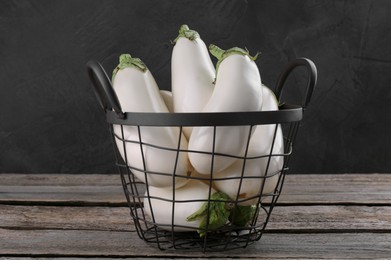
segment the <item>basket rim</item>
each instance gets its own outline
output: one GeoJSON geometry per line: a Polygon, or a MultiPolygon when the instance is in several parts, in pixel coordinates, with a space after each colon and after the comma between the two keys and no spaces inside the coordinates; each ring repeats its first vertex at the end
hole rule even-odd
{"type": "Polygon", "coordinates": [[[263,124],[274,124],[296,122],[301,121],[303,117],[303,107],[295,105],[285,104],[280,107],[280,110],[272,111],[257,111],[235,112],[219,112],[185,113],[157,112],[158,113],[146,112],[127,112],[120,114],[112,110],[106,110],[106,121],[111,124],[138,126],[222,126],[258,125],[263,124]]]}

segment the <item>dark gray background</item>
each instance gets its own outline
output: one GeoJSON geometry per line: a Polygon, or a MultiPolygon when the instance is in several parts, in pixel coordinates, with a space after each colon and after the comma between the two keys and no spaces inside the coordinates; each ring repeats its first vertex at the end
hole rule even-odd
{"type": "MultiPolygon", "coordinates": [[[[20,0],[16,1],[0,1],[0,8],[0,172],[63,173],[103,173],[116,171],[112,147],[105,122],[85,72],[85,63],[91,59],[99,60],[110,74],[117,62],[119,54],[127,52],[141,59],[148,65],[161,89],[170,89],[170,61],[172,46],[169,42],[176,37],[179,26],[184,23],[199,32],[206,44],[214,43],[224,48],[236,46],[249,48],[250,53],[263,52],[257,62],[264,83],[272,87],[284,65],[296,57],[308,57],[316,63],[319,75],[317,88],[300,130],[291,164],[291,173],[389,172],[391,166],[390,135],[391,129],[391,91],[391,1],[280,1],[243,1],[201,0],[169,1],[112,1],[80,0],[64,1],[20,0]]],[[[289,81],[289,88],[285,93],[286,99],[295,102],[301,95],[306,75],[298,70],[289,81]]]]}

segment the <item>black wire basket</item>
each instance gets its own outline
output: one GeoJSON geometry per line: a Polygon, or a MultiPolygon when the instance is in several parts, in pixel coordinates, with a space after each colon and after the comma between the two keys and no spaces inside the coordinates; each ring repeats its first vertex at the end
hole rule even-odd
{"type": "Polygon", "coordinates": [[[203,113],[149,113],[123,112],[106,72],[98,62],[92,61],[87,63],[88,74],[99,102],[105,113],[116,152],[116,161],[126,198],[137,233],[142,240],[155,245],[162,250],[180,250],[210,252],[246,247],[259,240],[264,232],[272,211],[281,193],[290,158],[300,122],[303,116],[303,112],[309,103],[317,80],[317,71],[313,62],[305,58],[299,58],[288,63],[277,81],[275,95],[279,101],[287,78],[296,67],[304,67],[309,72],[305,95],[301,105],[281,104],[278,111],[203,113]],[[215,151],[215,143],[220,130],[228,127],[236,127],[244,129],[246,138],[244,152],[240,154],[226,154],[215,151]],[[183,127],[207,127],[212,134],[211,151],[202,151],[190,150],[181,146],[184,139],[182,133],[183,127]],[[181,174],[177,172],[181,158],[190,154],[201,155],[210,158],[210,174],[181,174]],[[142,133],[152,128],[168,128],[177,129],[177,147],[167,147],[146,141],[142,133]],[[250,140],[256,128],[262,126],[272,127],[273,134],[266,153],[253,155],[249,153],[250,140]],[[158,153],[171,153],[172,157],[172,172],[167,172],[149,169],[146,154],[148,149],[158,153]],[[235,160],[240,164],[235,175],[226,176],[217,174],[213,169],[215,161],[224,159],[235,160]],[[201,219],[195,222],[188,219],[183,223],[177,220],[185,212],[184,208],[203,208],[201,219]],[[153,178],[165,178],[171,185],[165,188],[164,196],[156,196],[153,178]],[[138,167],[132,164],[133,154],[127,153],[127,145],[137,146],[141,152],[142,162],[138,167]],[[190,183],[190,181],[202,186],[203,198],[197,189],[192,193],[186,190],[182,197],[180,183],[190,183]],[[230,196],[212,197],[222,185],[233,190],[230,196]],[[129,140],[124,133],[127,127],[133,127],[137,134],[137,139],[129,140]],[[216,214],[216,208],[225,213],[222,222],[217,227],[215,221],[222,216],[216,214]],[[276,153],[277,139],[281,131],[282,149],[276,153]],[[246,185],[252,185],[254,192],[245,192],[246,185]],[[259,173],[249,172],[262,169],[259,173]],[[276,160],[280,163],[273,164],[276,160]]]}

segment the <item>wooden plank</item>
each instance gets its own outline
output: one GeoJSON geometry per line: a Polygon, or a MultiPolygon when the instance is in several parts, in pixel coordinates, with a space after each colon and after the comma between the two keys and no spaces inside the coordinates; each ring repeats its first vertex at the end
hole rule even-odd
{"type": "MultiPolygon", "coordinates": [[[[391,207],[343,206],[276,206],[273,211],[267,227],[267,232],[303,232],[307,233],[312,232],[362,232],[372,231],[381,232],[391,232],[391,207]]],[[[124,207],[64,207],[42,206],[24,206],[0,205],[0,227],[11,229],[72,229],[83,230],[126,231],[136,231],[129,214],[129,209],[124,207]]]]}
{"type": "Polygon", "coordinates": [[[86,185],[82,186],[77,186],[0,186],[0,203],[17,204],[34,204],[57,205],[115,205],[122,206],[126,205],[126,200],[121,186],[90,186],[86,185]]]}
{"type": "Polygon", "coordinates": [[[0,228],[17,229],[59,229],[98,230],[102,230],[109,231],[113,230],[120,231],[135,231],[135,228],[131,219],[128,208],[122,207],[88,207],[48,206],[26,206],[0,205],[0,228]]]}
{"type": "Polygon", "coordinates": [[[217,257],[276,258],[388,258],[391,253],[391,209],[390,200],[391,174],[295,175],[288,175],[280,201],[280,205],[275,208],[268,225],[267,232],[258,243],[243,250],[237,250],[229,252],[204,254],[200,253],[162,252],[147,245],[139,239],[130,220],[128,207],[112,207],[126,204],[118,175],[89,175],[31,174],[0,174],[0,255],[10,257],[114,257],[134,257],[142,259],[148,256],[166,258],[195,258],[207,256],[217,257]],[[54,203],[64,205],[55,207],[54,203]],[[103,207],[91,205],[108,205],[103,207]],[[77,204],[77,207],[68,206],[77,204]]]}
{"type": "Polygon", "coordinates": [[[305,206],[276,206],[273,211],[267,227],[267,231],[300,232],[362,232],[366,231],[391,232],[391,206],[331,206],[327,205],[317,206],[305,206]]]}
{"type": "Polygon", "coordinates": [[[121,185],[121,182],[119,173],[107,174],[62,174],[54,173],[42,174],[38,174],[30,173],[32,174],[16,173],[0,173],[0,185],[5,186],[97,186],[101,187],[108,186],[117,186],[121,185]]]}
{"type": "MultiPolygon", "coordinates": [[[[118,175],[101,174],[81,175],[59,174],[0,174],[0,203],[17,204],[29,203],[42,204],[46,203],[53,204],[65,204],[70,205],[79,204],[102,205],[126,205],[126,201],[122,190],[122,186],[118,175]]],[[[331,205],[336,204],[387,205],[391,205],[391,174],[310,174],[306,175],[287,175],[283,191],[278,203],[286,205],[299,204],[327,204],[331,205]]]]}
{"type": "Polygon", "coordinates": [[[259,241],[245,249],[241,249],[217,253],[181,252],[175,251],[161,251],[147,244],[141,240],[132,232],[75,230],[14,230],[0,229],[0,255],[7,256],[48,256],[52,257],[69,256],[79,257],[83,256],[102,257],[184,257],[203,257],[207,256],[220,257],[275,258],[352,258],[356,259],[367,258],[388,258],[391,254],[391,237],[389,233],[347,233],[337,234],[333,233],[311,234],[265,234],[259,241]]]}
{"type": "Polygon", "coordinates": [[[123,190],[119,174],[35,174],[0,174],[0,203],[19,204],[46,204],[89,205],[126,205],[126,201],[123,190]]]}
{"type": "Polygon", "coordinates": [[[391,205],[391,174],[325,174],[293,175],[288,174],[284,185],[282,194],[279,199],[279,204],[359,204],[364,205],[368,204],[379,205],[391,205]]]}

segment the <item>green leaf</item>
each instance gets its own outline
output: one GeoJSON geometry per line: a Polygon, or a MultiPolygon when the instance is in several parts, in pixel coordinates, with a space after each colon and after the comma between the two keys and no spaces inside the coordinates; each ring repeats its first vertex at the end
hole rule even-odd
{"type": "Polygon", "coordinates": [[[236,206],[231,212],[231,214],[229,218],[230,222],[235,225],[241,227],[247,226],[253,219],[255,212],[256,214],[257,208],[254,204],[249,206],[236,206]]]}
{"type": "Polygon", "coordinates": [[[206,217],[207,212],[208,204],[206,201],[197,211],[193,213],[189,216],[188,216],[186,220],[190,222],[195,221],[202,218],[206,217]]]}
{"type": "Polygon", "coordinates": [[[194,213],[187,217],[187,221],[192,222],[190,221],[200,220],[199,230],[197,231],[201,237],[205,236],[206,232],[215,230],[219,228],[227,223],[230,215],[231,214],[230,209],[225,205],[230,202],[230,198],[225,193],[219,192],[214,192],[210,198],[210,203],[206,202],[194,213]],[[209,219],[207,218],[209,213],[209,219]]]}

